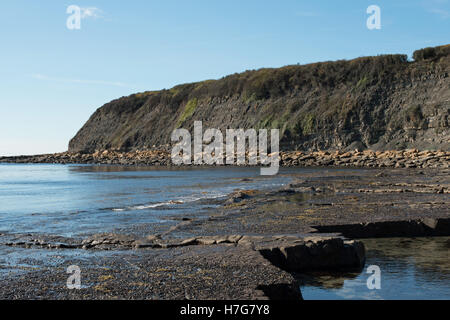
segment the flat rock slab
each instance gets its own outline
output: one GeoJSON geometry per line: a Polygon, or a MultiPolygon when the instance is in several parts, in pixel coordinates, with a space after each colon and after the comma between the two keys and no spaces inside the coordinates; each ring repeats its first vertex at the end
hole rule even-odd
{"type": "Polygon", "coordinates": [[[330,271],[342,270],[363,269],[365,261],[365,249],[363,244],[358,241],[345,241],[340,238],[325,238],[319,237],[317,238],[307,238],[300,240],[281,240],[257,245],[257,249],[262,256],[281,269],[291,272],[301,272],[325,270],[330,271]]]}
{"type": "Polygon", "coordinates": [[[59,258],[59,267],[48,268],[44,265],[26,273],[0,279],[0,299],[227,299],[243,299],[247,300],[268,299],[300,299],[301,295],[298,281],[289,273],[281,270],[265,259],[258,252],[246,246],[235,246],[231,244],[219,244],[211,246],[198,245],[154,250],[133,250],[123,251],[118,259],[115,253],[110,256],[98,255],[99,251],[81,250],[87,254],[78,259],[70,257],[63,261],[59,258]],[[78,290],[69,290],[66,286],[67,277],[66,268],[70,265],[80,266],[82,288],[78,290]]]}
{"type": "MultiPolygon", "coordinates": [[[[127,236],[111,234],[100,234],[81,241],[76,247],[79,252],[85,252],[80,260],[76,260],[69,254],[61,266],[78,265],[82,271],[83,288],[79,290],[68,290],[65,286],[67,274],[63,267],[41,268],[37,271],[31,271],[26,274],[0,280],[0,298],[87,299],[238,299],[300,299],[301,295],[299,283],[294,273],[312,270],[335,270],[361,268],[364,264],[364,247],[359,241],[348,241],[335,237],[301,237],[293,235],[263,236],[236,235],[164,240],[156,236],[137,239],[127,236]],[[100,254],[107,244],[108,248],[123,249],[118,260],[114,251],[109,255],[100,254]],[[81,250],[81,244],[85,248],[90,250],[81,250]]],[[[58,249],[58,255],[71,251],[58,249]]]]}

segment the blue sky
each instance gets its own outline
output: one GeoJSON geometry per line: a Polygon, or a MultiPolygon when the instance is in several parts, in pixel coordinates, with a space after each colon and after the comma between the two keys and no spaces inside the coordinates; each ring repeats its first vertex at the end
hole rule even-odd
{"type": "Polygon", "coordinates": [[[0,155],[48,153],[66,151],[68,142],[96,109],[110,100],[137,92],[169,88],[177,84],[221,77],[228,74],[264,67],[276,67],[291,64],[352,58],[385,53],[404,53],[411,55],[415,49],[450,43],[450,0],[370,0],[323,0],[313,1],[217,0],[151,1],[46,0],[38,1],[15,0],[2,2],[0,9],[0,155]],[[66,26],[67,15],[66,10],[70,4],[83,8],[83,17],[80,30],[69,30],[66,26]],[[367,30],[367,7],[373,4],[381,8],[381,30],[367,30]]]}

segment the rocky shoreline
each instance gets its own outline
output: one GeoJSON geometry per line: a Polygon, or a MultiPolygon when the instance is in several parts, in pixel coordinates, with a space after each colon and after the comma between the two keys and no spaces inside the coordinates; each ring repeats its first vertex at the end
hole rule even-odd
{"type": "Polygon", "coordinates": [[[67,237],[57,235],[0,233],[0,249],[5,253],[0,264],[0,299],[301,299],[300,276],[309,271],[323,270],[327,272],[356,270],[364,267],[365,249],[361,241],[352,239],[372,237],[450,236],[450,169],[436,168],[375,168],[370,170],[325,168],[321,170],[294,170],[283,173],[291,178],[290,183],[277,189],[261,190],[242,189],[232,192],[205,215],[180,213],[176,216],[160,217],[177,221],[176,225],[157,231],[156,224],[117,229],[113,232],[67,237]],[[83,289],[69,291],[65,285],[68,276],[66,270],[68,265],[78,265],[82,270],[83,289]],[[18,265],[12,268],[7,259],[10,254],[18,265]]]}
{"type": "MultiPolygon", "coordinates": [[[[313,152],[293,151],[280,151],[280,165],[284,167],[294,167],[298,166],[303,167],[318,166],[341,167],[360,167],[381,168],[385,167],[398,168],[450,168],[450,151],[420,151],[416,149],[410,149],[397,151],[393,150],[387,151],[378,151],[368,150],[360,151],[356,150],[352,151],[317,151],[313,152]]],[[[79,153],[67,152],[43,155],[0,157],[0,163],[43,163],[66,164],[96,164],[119,165],[164,166],[173,166],[171,159],[171,154],[167,147],[163,148],[151,150],[139,150],[126,152],[114,150],[109,150],[97,151],[93,153],[79,153]]]]}
{"type": "Polygon", "coordinates": [[[43,249],[60,249],[111,250],[173,249],[182,247],[223,245],[233,247],[240,247],[259,252],[265,258],[273,264],[284,270],[295,272],[301,272],[321,270],[329,271],[347,269],[359,269],[364,266],[365,256],[364,246],[360,241],[348,240],[335,236],[322,236],[318,235],[302,236],[283,235],[265,236],[238,235],[220,236],[203,236],[184,239],[163,239],[156,235],[151,235],[144,238],[139,238],[127,235],[108,233],[103,234],[97,234],[81,240],[56,236],[34,236],[30,234],[0,234],[0,244],[11,247],[43,249]]]}
{"type": "Polygon", "coordinates": [[[276,236],[254,236],[238,235],[165,240],[158,236],[151,236],[141,239],[125,235],[108,233],[94,235],[83,240],[53,236],[25,234],[0,234],[0,245],[28,250],[50,250],[59,256],[72,257],[70,252],[80,250],[85,252],[83,261],[66,260],[64,265],[82,265],[84,283],[91,283],[81,290],[68,290],[64,288],[64,269],[41,267],[37,271],[32,271],[20,276],[0,280],[0,299],[68,299],[232,299],[250,299],[254,300],[269,299],[297,300],[302,298],[296,274],[309,271],[329,271],[360,270],[365,266],[365,246],[359,241],[347,240],[337,237],[313,236],[306,237],[282,235],[276,236]],[[100,251],[120,253],[120,258],[101,259],[100,251]],[[53,290],[46,290],[49,285],[53,290]]]}

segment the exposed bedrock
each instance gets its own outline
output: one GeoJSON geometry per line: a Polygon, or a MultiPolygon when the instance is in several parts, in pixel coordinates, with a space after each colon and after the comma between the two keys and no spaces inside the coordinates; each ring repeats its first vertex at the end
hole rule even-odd
{"type": "Polygon", "coordinates": [[[345,241],[340,238],[312,238],[298,241],[273,243],[262,247],[258,249],[262,256],[281,269],[291,272],[300,272],[324,270],[329,271],[359,269],[363,268],[365,261],[365,249],[363,244],[358,241],[345,241]]]}
{"type": "MultiPolygon", "coordinates": [[[[314,270],[329,270],[358,269],[363,267],[365,262],[365,252],[364,245],[358,241],[348,241],[338,237],[324,237],[320,236],[312,237],[305,237],[285,235],[273,236],[254,236],[230,235],[228,236],[204,236],[185,239],[169,240],[162,240],[158,237],[150,236],[145,239],[139,239],[128,243],[136,249],[155,248],[173,248],[191,246],[202,246],[221,245],[226,244],[259,252],[265,258],[274,265],[288,272],[302,272],[314,270]]],[[[84,245],[88,244],[88,248],[102,248],[102,243],[97,236],[93,241],[85,240],[84,245]]],[[[114,242],[109,240],[107,244],[114,242]]],[[[111,236],[105,238],[111,239],[111,236]]]]}
{"type": "Polygon", "coordinates": [[[347,241],[339,237],[302,237],[293,235],[265,236],[232,235],[226,236],[206,236],[183,239],[172,239],[164,240],[158,235],[152,235],[145,238],[134,238],[130,236],[108,233],[110,234],[97,234],[81,241],[75,241],[71,238],[53,237],[46,237],[36,238],[31,235],[15,235],[13,241],[10,240],[2,243],[8,246],[30,248],[63,249],[108,250],[147,249],[167,249],[194,246],[202,246],[225,245],[239,247],[239,251],[250,251],[257,252],[274,265],[289,272],[301,272],[313,270],[334,270],[360,268],[364,266],[365,258],[365,252],[363,244],[358,241],[347,241]]]}
{"type": "Polygon", "coordinates": [[[320,233],[339,233],[346,237],[353,238],[369,238],[392,237],[410,237],[433,236],[450,236],[450,218],[423,218],[425,219],[402,221],[386,221],[354,224],[332,225],[316,226],[312,227],[320,233]]]}

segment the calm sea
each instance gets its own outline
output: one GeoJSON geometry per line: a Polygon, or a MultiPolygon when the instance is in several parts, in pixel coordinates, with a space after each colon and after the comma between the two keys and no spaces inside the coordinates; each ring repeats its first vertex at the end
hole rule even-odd
{"type": "MultiPolygon", "coordinates": [[[[199,168],[180,169],[107,166],[34,164],[0,164],[0,232],[17,233],[41,233],[68,236],[80,236],[92,233],[106,232],[144,224],[167,224],[171,215],[197,215],[216,206],[214,201],[222,199],[235,189],[253,189],[276,188],[289,182],[289,174],[266,177],[259,176],[259,168],[231,167],[199,168]]],[[[364,239],[367,250],[367,262],[363,272],[340,274],[312,274],[303,276],[301,289],[305,299],[450,299],[450,237],[434,238],[364,239]],[[381,289],[369,290],[366,283],[369,276],[366,272],[368,265],[378,265],[381,271],[381,289]]],[[[9,271],[21,265],[26,257],[48,264],[55,263],[53,251],[45,250],[2,247],[0,257],[0,270],[9,271]]],[[[82,256],[86,250],[61,250],[57,256],[76,254],[82,256]]],[[[305,172],[321,169],[294,169],[282,169],[280,173],[305,172]]]]}
{"type": "Polygon", "coordinates": [[[163,222],[161,216],[166,217],[172,214],[185,214],[196,213],[204,207],[211,207],[211,200],[222,198],[236,189],[256,189],[277,187],[287,182],[288,178],[281,176],[270,178],[260,176],[258,168],[226,167],[180,169],[110,166],[35,164],[0,164],[0,231],[23,233],[39,232],[67,236],[111,231],[118,227],[123,227],[145,223],[163,222]]]}

